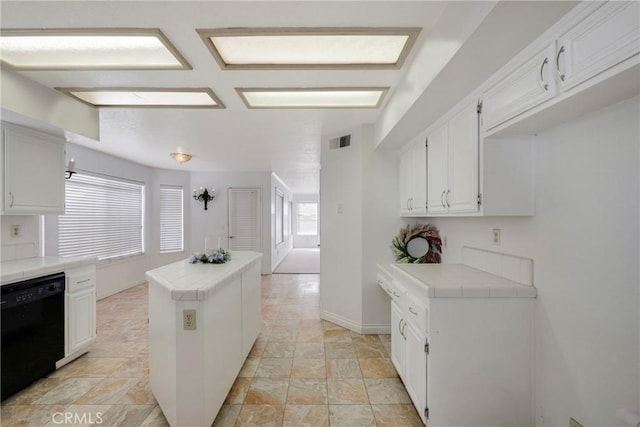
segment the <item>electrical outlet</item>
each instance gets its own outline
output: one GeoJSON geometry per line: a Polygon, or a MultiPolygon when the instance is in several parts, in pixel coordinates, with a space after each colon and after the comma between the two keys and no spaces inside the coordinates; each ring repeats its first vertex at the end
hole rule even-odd
{"type": "Polygon", "coordinates": [[[20,225],[11,225],[10,234],[11,237],[19,237],[20,235],[20,225]]]}
{"type": "Polygon", "coordinates": [[[570,417],[569,422],[569,427],[583,427],[583,425],[581,424],[572,417],[570,417]]]}
{"type": "Polygon", "coordinates": [[[186,309],[184,310],[183,311],[183,329],[186,330],[196,330],[196,310],[194,309],[186,309]]]}
{"type": "Polygon", "coordinates": [[[499,246],[501,242],[501,230],[499,229],[493,229],[492,232],[493,239],[492,240],[493,245],[495,245],[499,246]]]}

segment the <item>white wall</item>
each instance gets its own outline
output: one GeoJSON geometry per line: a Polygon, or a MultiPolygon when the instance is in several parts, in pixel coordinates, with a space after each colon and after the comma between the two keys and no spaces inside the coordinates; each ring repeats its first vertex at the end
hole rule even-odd
{"type": "Polygon", "coordinates": [[[363,278],[362,267],[363,250],[362,232],[363,209],[362,198],[363,163],[362,154],[362,127],[357,127],[342,133],[322,136],[321,149],[320,194],[320,219],[322,234],[322,245],[320,261],[320,275],[321,317],[356,331],[362,327],[362,282],[363,278]],[[329,150],[329,139],[351,133],[351,146],[334,150],[329,150]]]}
{"type": "Polygon", "coordinates": [[[2,215],[0,218],[0,259],[3,261],[9,261],[19,259],[34,257],[40,255],[40,241],[39,228],[40,216],[18,215],[2,215]],[[11,228],[14,224],[20,226],[20,235],[16,237],[11,236],[11,228]]]}
{"type": "Polygon", "coordinates": [[[536,426],[567,426],[570,415],[584,425],[611,426],[622,425],[615,415],[619,409],[640,409],[640,273],[638,268],[640,257],[639,191],[640,161],[639,101],[637,97],[541,133],[536,137],[536,216],[529,218],[466,218],[430,219],[449,240],[443,255],[443,263],[459,263],[463,244],[534,258],[534,280],[539,293],[535,306],[535,362],[536,426]],[[491,228],[501,228],[502,246],[491,245],[491,228]]]}
{"type": "MultiPolygon", "coordinates": [[[[320,219],[318,218],[318,235],[297,235],[297,203],[319,203],[320,198],[318,194],[307,194],[297,193],[299,194],[293,194],[292,228],[293,242],[293,248],[318,248],[320,241],[320,219]]],[[[320,212],[320,207],[318,204],[318,217],[320,212]]]]}
{"type": "Polygon", "coordinates": [[[216,192],[216,198],[209,203],[207,212],[204,208],[203,203],[190,198],[191,208],[191,243],[190,252],[200,252],[204,250],[204,240],[206,236],[211,241],[217,242],[217,238],[221,237],[221,246],[228,249],[228,201],[227,188],[260,188],[262,193],[261,242],[261,250],[263,254],[262,269],[262,274],[271,274],[271,268],[271,220],[271,204],[270,200],[271,182],[271,172],[191,172],[190,192],[201,187],[214,188],[216,192]]]}
{"type": "Polygon", "coordinates": [[[273,272],[291,250],[293,246],[293,239],[291,233],[291,220],[292,216],[290,210],[287,218],[284,213],[289,207],[292,200],[292,193],[288,186],[273,172],[271,175],[271,189],[270,193],[271,201],[271,235],[271,271],[273,272]],[[280,191],[284,195],[283,218],[284,222],[289,221],[288,229],[289,233],[287,234],[286,229],[287,225],[283,224],[283,229],[284,241],[276,245],[276,191],[280,191]]]}

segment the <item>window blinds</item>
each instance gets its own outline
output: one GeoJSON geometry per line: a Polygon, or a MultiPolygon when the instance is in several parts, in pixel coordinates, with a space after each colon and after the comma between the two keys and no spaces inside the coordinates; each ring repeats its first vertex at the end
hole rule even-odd
{"type": "Polygon", "coordinates": [[[183,187],[160,186],[160,252],[172,252],[183,251],[183,187]]]}
{"type": "Polygon", "coordinates": [[[94,255],[100,260],[135,255],[144,253],[144,184],[84,174],[78,174],[66,181],[65,214],[59,216],[59,238],[58,242],[59,256],[94,255]]]}

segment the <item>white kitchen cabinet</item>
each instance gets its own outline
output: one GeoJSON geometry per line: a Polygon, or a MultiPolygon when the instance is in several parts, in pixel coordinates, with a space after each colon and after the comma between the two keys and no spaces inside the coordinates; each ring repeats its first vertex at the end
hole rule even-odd
{"type": "Polygon", "coordinates": [[[547,127],[573,118],[566,110],[574,110],[580,115],[604,106],[616,99],[611,93],[619,93],[622,98],[633,95],[619,88],[624,85],[637,92],[637,74],[627,83],[628,77],[622,77],[620,82],[611,85],[611,90],[601,90],[581,99],[575,95],[582,92],[583,98],[594,85],[607,80],[614,81],[616,76],[632,66],[637,66],[640,52],[640,1],[611,1],[607,2],[582,2],[553,28],[542,36],[491,78],[482,94],[483,106],[482,131],[489,135],[499,132],[504,135],[515,129],[522,129],[519,134],[533,134],[538,129],[547,127]],[[532,116],[530,126],[518,123],[532,116]],[[563,108],[554,108],[560,102],[564,103],[563,108]],[[576,99],[575,103],[570,103],[571,97],[576,99]]]}
{"type": "Polygon", "coordinates": [[[479,192],[478,171],[479,156],[478,151],[479,139],[478,116],[478,102],[474,100],[455,113],[451,118],[428,134],[427,141],[427,158],[428,202],[427,211],[429,215],[445,213],[457,214],[462,213],[472,213],[478,211],[478,196],[479,192]]]}
{"type": "Polygon", "coordinates": [[[403,379],[405,387],[417,410],[423,422],[426,424],[427,408],[427,365],[428,361],[427,352],[427,335],[416,326],[411,321],[407,321],[404,330],[404,334],[406,347],[405,362],[405,375],[403,379]]]}
{"type": "Polygon", "coordinates": [[[391,305],[391,360],[396,370],[402,378],[404,374],[405,358],[405,347],[403,327],[404,327],[404,314],[396,302],[392,300],[391,305]]]}
{"type": "Polygon", "coordinates": [[[484,93],[482,108],[482,124],[484,129],[490,129],[516,116],[537,106],[556,95],[557,87],[554,77],[555,44],[551,43],[546,47],[533,55],[521,65],[514,69],[510,74],[484,93]]]}
{"type": "Polygon", "coordinates": [[[7,123],[2,123],[2,170],[3,184],[2,193],[3,197],[2,210],[4,214],[64,214],[65,184],[65,157],[64,146],[65,142],[61,139],[44,133],[7,123]]]}
{"type": "Polygon", "coordinates": [[[603,5],[560,37],[557,41],[556,67],[561,89],[566,91],[635,55],[640,52],[640,1],[610,1],[603,5]]]}
{"type": "Polygon", "coordinates": [[[426,211],[427,183],[427,166],[425,137],[422,135],[412,141],[406,150],[401,153],[400,160],[400,207],[401,215],[408,216],[424,215],[426,211]]]}
{"type": "Polygon", "coordinates": [[[261,318],[261,276],[259,264],[254,264],[241,274],[241,279],[242,293],[241,297],[242,305],[242,356],[243,360],[247,357],[262,327],[261,318]]]}
{"type": "Polygon", "coordinates": [[[66,279],[66,316],[67,320],[66,345],[66,355],[65,359],[72,359],[82,354],[88,350],[89,345],[93,342],[96,337],[96,282],[95,265],[89,265],[76,268],[65,271],[66,279]]]}

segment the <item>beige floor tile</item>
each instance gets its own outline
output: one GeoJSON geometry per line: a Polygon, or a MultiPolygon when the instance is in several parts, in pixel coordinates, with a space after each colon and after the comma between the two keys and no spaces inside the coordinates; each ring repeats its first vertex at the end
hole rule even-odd
{"type": "Polygon", "coordinates": [[[21,391],[6,399],[2,403],[3,406],[8,405],[29,405],[57,386],[65,380],[64,378],[44,378],[21,391]]]}
{"type": "Polygon", "coordinates": [[[100,377],[105,377],[110,376],[121,369],[128,359],[124,358],[90,358],[83,356],[49,375],[49,377],[56,378],[56,377],[67,378],[100,377]]]}
{"type": "Polygon", "coordinates": [[[330,404],[368,404],[369,402],[365,385],[361,379],[327,379],[328,391],[328,399],[330,404]]]}
{"type": "Polygon", "coordinates": [[[242,405],[223,405],[216,418],[212,426],[213,427],[234,427],[239,414],[242,407],[242,405]]]}
{"type": "Polygon", "coordinates": [[[283,425],[284,405],[243,405],[236,422],[236,427],[249,426],[260,426],[279,427],[283,425]]]}
{"type": "Polygon", "coordinates": [[[371,404],[408,404],[412,402],[399,378],[386,378],[378,379],[366,378],[364,379],[371,404]]]}
{"type": "Polygon", "coordinates": [[[2,421],[2,426],[40,427],[53,420],[56,414],[64,411],[67,405],[14,405],[6,406],[2,405],[0,413],[0,418],[2,421]]]}
{"type": "Polygon", "coordinates": [[[339,343],[337,342],[352,343],[352,338],[348,330],[344,329],[328,329],[324,331],[324,341],[327,343],[339,343]]]}
{"type": "Polygon", "coordinates": [[[70,405],[64,409],[64,411],[55,414],[52,418],[44,427],[57,427],[61,425],[66,426],[80,426],[101,425],[104,421],[104,415],[113,405],[70,405]]]}
{"type": "Polygon", "coordinates": [[[327,377],[335,379],[362,378],[362,376],[358,362],[358,360],[354,358],[350,358],[348,359],[327,359],[327,377]]]}
{"type": "Polygon", "coordinates": [[[316,359],[325,359],[325,351],[323,343],[304,343],[298,342],[295,346],[295,358],[316,359]]]}
{"type": "Polygon", "coordinates": [[[55,387],[50,390],[34,401],[32,403],[36,405],[57,404],[69,404],[73,403],[95,386],[103,379],[99,378],[67,378],[55,387]]]}
{"type": "Polygon", "coordinates": [[[325,342],[325,354],[327,359],[341,359],[356,358],[355,348],[351,342],[325,342]]]}
{"type": "Polygon", "coordinates": [[[258,367],[261,359],[249,356],[245,361],[238,376],[241,377],[254,377],[258,367]]]}
{"type": "Polygon", "coordinates": [[[117,426],[139,426],[148,416],[152,412],[156,405],[113,405],[102,415],[103,421],[100,426],[114,427],[117,426]]]}
{"type": "Polygon", "coordinates": [[[388,355],[383,344],[378,340],[375,341],[371,340],[360,340],[354,339],[353,344],[356,354],[358,358],[387,358],[388,355]]]}
{"type": "Polygon", "coordinates": [[[224,403],[227,404],[242,404],[250,387],[252,380],[251,378],[246,378],[238,377],[235,381],[229,393],[228,394],[224,403]]]}
{"type": "Polygon", "coordinates": [[[160,407],[156,406],[143,422],[142,421],[141,427],[169,427],[169,424],[160,407]]]}
{"type": "Polygon", "coordinates": [[[265,378],[255,378],[251,383],[244,399],[244,404],[259,405],[283,405],[286,401],[289,384],[289,379],[265,378]]]}
{"type": "Polygon", "coordinates": [[[329,418],[328,407],[325,405],[291,405],[287,404],[285,408],[283,427],[329,427],[329,418]]]}
{"type": "Polygon", "coordinates": [[[296,346],[295,341],[276,341],[270,340],[267,344],[262,355],[263,358],[293,358],[296,346]]]}
{"type": "Polygon", "coordinates": [[[370,405],[329,405],[329,411],[330,427],[351,427],[376,426],[376,424],[372,410],[370,405]]]}
{"type": "Polygon", "coordinates": [[[115,377],[130,378],[140,378],[148,376],[148,358],[144,357],[139,357],[135,358],[132,358],[125,362],[120,369],[114,372],[111,376],[115,377]]]}
{"type": "Polygon", "coordinates": [[[144,378],[137,381],[129,390],[117,403],[123,404],[132,405],[156,405],[157,403],[150,389],[148,382],[148,378],[144,378]]]}
{"type": "Polygon", "coordinates": [[[256,377],[271,378],[289,378],[291,374],[292,364],[293,359],[275,358],[262,358],[255,374],[256,377]]]}
{"type": "Polygon", "coordinates": [[[127,393],[132,386],[136,384],[138,380],[133,378],[105,378],[90,390],[74,402],[81,405],[96,405],[115,404],[127,393]]]}
{"type": "Polygon", "coordinates": [[[326,364],[325,359],[294,359],[291,374],[291,378],[321,378],[323,379],[327,377],[326,364]]]}
{"type": "Polygon", "coordinates": [[[362,358],[358,360],[363,378],[393,378],[398,376],[396,371],[390,359],[384,358],[362,358]]]}
{"type": "Polygon", "coordinates": [[[423,424],[416,411],[413,405],[409,404],[404,405],[372,405],[372,408],[377,426],[394,427],[422,427],[423,424]]]}
{"type": "Polygon", "coordinates": [[[290,380],[286,403],[289,404],[294,404],[307,405],[320,404],[327,405],[327,384],[325,379],[293,378],[290,380]]]}

